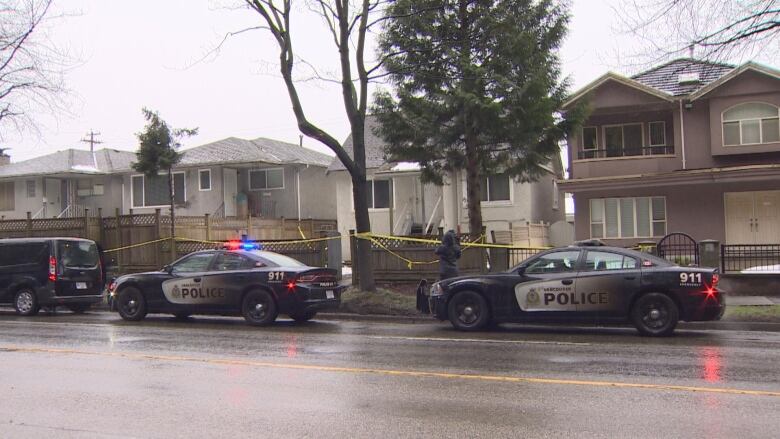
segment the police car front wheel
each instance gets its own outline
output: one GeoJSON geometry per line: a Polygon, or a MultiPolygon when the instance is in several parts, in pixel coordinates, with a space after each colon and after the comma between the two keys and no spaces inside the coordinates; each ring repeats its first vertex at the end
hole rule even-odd
{"type": "Polygon", "coordinates": [[[455,294],[450,301],[448,305],[448,316],[453,326],[457,329],[465,331],[476,331],[484,328],[490,322],[490,313],[487,301],[481,294],[473,291],[462,291],[455,294]]]}
{"type": "Polygon", "coordinates": [[[117,300],[117,309],[120,315],[124,320],[133,321],[140,321],[146,316],[147,312],[146,301],[141,291],[134,287],[126,287],[119,292],[117,300]]]}
{"type": "Polygon", "coordinates": [[[648,293],[638,298],[631,309],[631,319],[638,330],[641,334],[651,336],[667,336],[672,334],[678,322],[679,316],[679,310],[675,302],[668,295],[660,293],[648,293]]]}
{"type": "Polygon", "coordinates": [[[275,320],[278,313],[276,304],[274,299],[269,292],[262,290],[254,290],[247,293],[244,298],[242,304],[242,314],[248,323],[255,326],[264,326],[272,324],[275,320]]]}

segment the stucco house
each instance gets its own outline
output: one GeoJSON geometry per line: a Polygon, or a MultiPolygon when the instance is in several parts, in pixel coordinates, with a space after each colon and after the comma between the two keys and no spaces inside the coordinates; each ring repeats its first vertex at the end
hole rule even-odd
{"type": "Polygon", "coordinates": [[[613,245],[624,246],[648,239],[656,239],[670,232],[685,232],[697,240],[715,239],[728,244],[780,243],[780,70],[750,62],[738,66],[687,59],[678,59],[630,77],[609,72],[575,93],[563,107],[563,111],[582,100],[587,100],[592,112],[582,129],[569,140],[569,179],[560,182],[561,189],[574,194],[576,239],[599,238],[613,245]]]}
{"type": "MultiPolygon", "coordinates": [[[[448,176],[443,186],[422,182],[419,166],[415,163],[386,161],[384,155],[384,141],[375,134],[378,121],[369,115],[366,120],[365,140],[366,146],[366,163],[370,187],[369,196],[369,212],[372,230],[376,233],[401,235],[436,232],[438,228],[468,231],[468,213],[466,203],[466,188],[465,173],[453,173],[448,176]]],[[[557,186],[557,179],[562,176],[560,160],[554,160],[543,177],[532,183],[521,183],[503,174],[486,175],[483,182],[482,207],[483,222],[489,236],[491,231],[508,230],[513,223],[549,223],[565,220],[564,198],[557,186]]],[[[340,233],[345,236],[355,227],[351,179],[343,164],[337,159],[333,159],[328,170],[329,177],[335,181],[337,214],[337,220],[340,233]]],[[[352,155],[353,145],[351,135],[342,146],[352,155]]],[[[344,249],[350,249],[345,241],[344,249]]]]}
{"type": "MultiPolygon", "coordinates": [[[[174,170],[176,212],[180,215],[200,215],[209,214],[219,217],[252,216],[272,218],[301,218],[334,219],[335,192],[325,174],[332,157],[297,145],[264,138],[248,140],[231,137],[226,139],[184,150],[184,157],[174,170]]],[[[117,208],[125,215],[132,209],[137,213],[151,213],[157,208],[167,211],[167,176],[151,179],[131,169],[136,153],[103,148],[96,151],[70,149],[12,164],[7,156],[0,163],[0,215],[7,219],[25,218],[29,211],[34,218],[47,218],[82,215],[86,207],[94,214],[100,207],[106,215],[113,215],[117,208]]]]}

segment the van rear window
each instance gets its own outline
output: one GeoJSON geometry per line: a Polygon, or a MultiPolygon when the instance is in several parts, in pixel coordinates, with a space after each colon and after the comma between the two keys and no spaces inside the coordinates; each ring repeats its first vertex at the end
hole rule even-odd
{"type": "Polygon", "coordinates": [[[98,265],[99,257],[97,247],[95,243],[87,241],[58,241],[57,245],[59,261],[66,267],[79,268],[92,268],[98,265]]]}

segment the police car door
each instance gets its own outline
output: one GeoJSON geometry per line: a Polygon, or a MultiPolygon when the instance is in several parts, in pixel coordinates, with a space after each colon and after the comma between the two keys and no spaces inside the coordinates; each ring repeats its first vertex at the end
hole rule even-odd
{"type": "Polygon", "coordinates": [[[178,308],[184,308],[192,312],[197,308],[208,307],[214,304],[218,299],[209,294],[209,268],[216,252],[203,252],[190,255],[173,264],[171,271],[171,278],[163,282],[162,288],[166,301],[178,308]]]}
{"type": "Polygon", "coordinates": [[[581,250],[560,250],[540,255],[525,264],[522,270],[522,281],[515,286],[515,296],[521,310],[527,312],[568,312],[576,310],[576,304],[572,304],[572,298],[575,292],[577,271],[581,250]]]}
{"type": "Polygon", "coordinates": [[[641,277],[639,261],[630,256],[603,250],[587,250],[584,261],[577,281],[575,298],[579,302],[578,310],[586,313],[595,318],[600,316],[611,317],[625,315],[631,295],[639,289],[641,277]]]}
{"type": "Polygon", "coordinates": [[[237,252],[223,251],[217,254],[212,268],[213,272],[209,279],[209,286],[214,294],[222,296],[225,300],[218,306],[235,310],[241,304],[242,292],[252,283],[253,279],[252,269],[262,265],[257,265],[257,262],[237,252]]]}

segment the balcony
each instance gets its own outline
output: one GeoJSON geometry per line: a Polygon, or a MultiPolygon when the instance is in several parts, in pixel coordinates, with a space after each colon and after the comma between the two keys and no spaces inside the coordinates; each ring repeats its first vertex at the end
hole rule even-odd
{"type": "Polygon", "coordinates": [[[650,156],[661,155],[674,155],[674,145],[667,145],[665,146],[653,146],[630,148],[616,148],[594,149],[590,149],[578,151],[577,160],[603,159],[609,158],[632,157],[650,156]]]}

